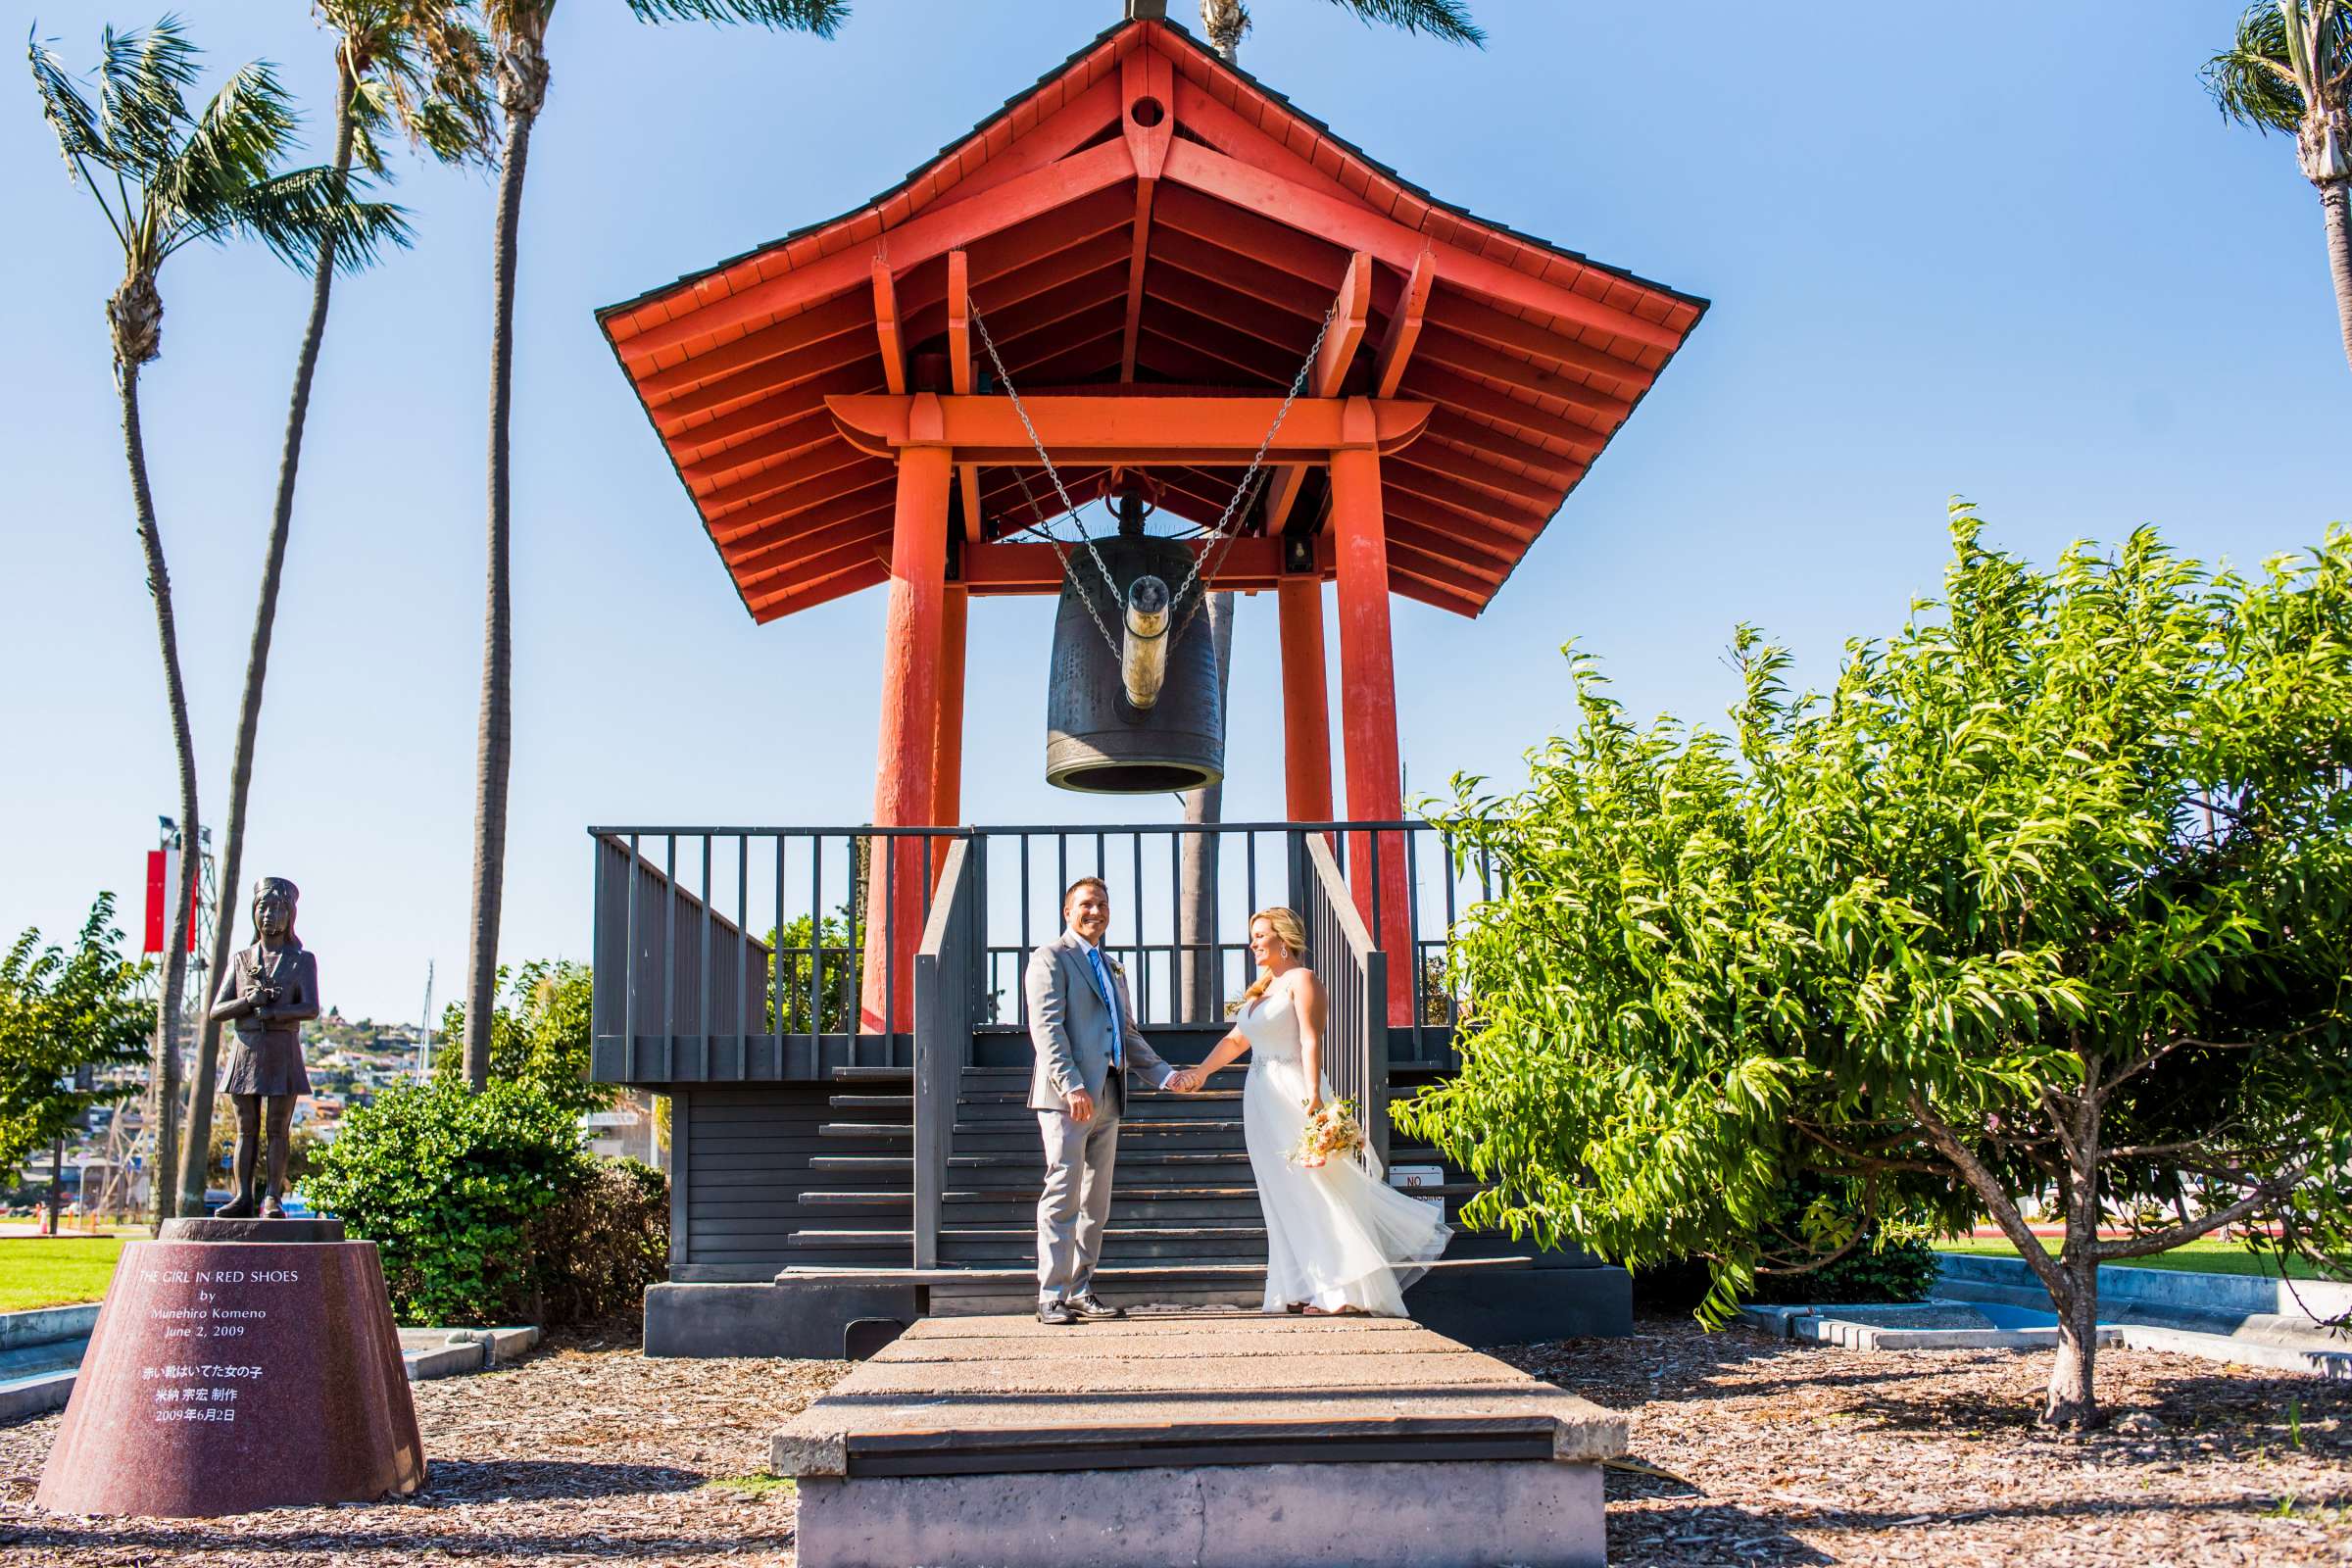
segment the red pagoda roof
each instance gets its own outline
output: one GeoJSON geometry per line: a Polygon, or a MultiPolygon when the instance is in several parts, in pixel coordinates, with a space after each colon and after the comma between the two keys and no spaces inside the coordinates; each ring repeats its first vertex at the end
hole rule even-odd
{"type": "MultiPolygon", "coordinates": [[[[825,399],[906,389],[907,367],[956,348],[958,367],[989,362],[952,301],[969,293],[1021,394],[1109,392],[1267,396],[1286,390],[1338,302],[1310,395],[1393,397],[1434,405],[1424,433],[1380,467],[1394,591],[1471,616],[1484,609],[1697,321],[1707,303],[1477,218],[1411,185],[1169,24],[1135,20],[1114,25],[955,145],[863,207],[597,314],[752,614],[768,620],[886,580],[894,511],[894,465],[849,443],[825,399]]],[[[1020,487],[1050,497],[1041,471],[975,466],[964,474],[956,509],[963,553],[1035,524],[1020,487]]],[[[1246,531],[1309,536],[1320,530],[1326,479],[1316,466],[1281,467],[1246,531]]],[[[1214,523],[1241,469],[1152,466],[1164,511],[1204,526],[1214,523]]],[[[1064,470],[1074,499],[1101,494],[1108,469],[1064,470]]]]}

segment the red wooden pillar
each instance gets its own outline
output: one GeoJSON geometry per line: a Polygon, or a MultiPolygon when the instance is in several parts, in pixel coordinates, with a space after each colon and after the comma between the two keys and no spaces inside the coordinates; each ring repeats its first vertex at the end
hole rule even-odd
{"type": "MultiPolygon", "coordinates": [[[[1347,815],[1349,820],[1399,820],[1402,814],[1389,579],[1379,460],[1371,405],[1361,397],[1348,399],[1341,428],[1345,444],[1331,453],[1332,522],[1335,534],[1347,815]]],[[[1403,834],[1349,835],[1348,877],[1376,941],[1387,954],[1391,1023],[1410,1023],[1414,955],[1403,834]]]]}
{"type": "Polygon", "coordinates": [[[1293,821],[1328,821],[1333,819],[1330,739],[1320,573],[1282,577],[1278,585],[1279,642],[1284,702],[1286,797],[1288,818],[1293,821]]]}
{"type": "MultiPolygon", "coordinates": [[[[939,691],[932,790],[932,820],[943,827],[960,823],[961,742],[963,726],[968,591],[960,581],[944,583],[938,672],[939,691]]],[[[951,840],[933,840],[932,884],[936,889],[951,840]]]]}
{"type": "MultiPolygon", "coordinates": [[[[941,658],[947,611],[946,562],[949,491],[953,476],[952,451],[944,444],[944,420],[935,396],[917,395],[910,414],[910,439],[899,455],[883,670],[873,821],[878,826],[934,825],[941,699],[941,658]]],[[[861,1012],[864,1029],[911,1029],[914,962],[926,888],[923,875],[924,840],[918,837],[877,839],[868,875],[861,1012]]]]}

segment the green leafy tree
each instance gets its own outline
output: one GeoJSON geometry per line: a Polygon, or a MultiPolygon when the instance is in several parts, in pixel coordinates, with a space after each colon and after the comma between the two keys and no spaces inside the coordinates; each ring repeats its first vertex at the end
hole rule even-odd
{"type": "MultiPolygon", "coordinates": [[[[477,742],[476,807],[465,1002],[477,1021],[491,1016],[498,984],[498,944],[502,906],[508,786],[512,754],[511,442],[514,320],[521,202],[530,141],[551,79],[546,41],[558,0],[479,0],[494,51],[497,91],[506,125],[495,225],[488,482],[487,566],[482,695],[477,742]]],[[[627,0],[628,10],[641,22],[745,23],[831,37],[850,13],[848,0],[627,0]]],[[[478,1027],[462,1038],[467,1081],[478,1090],[487,1082],[493,1050],[489,1030],[478,1027]]]]}
{"type": "Polygon", "coordinates": [[[2336,307],[2347,360],[2352,362],[2352,0],[2258,0],[2240,16],[2231,44],[2206,65],[2203,82],[2226,117],[2263,131],[2279,130],[2294,139],[2301,171],[2319,192],[2336,307]]]}
{"type": "MultiPolygon", "coordinates": [[[[503,965],[498,974],[506,996],[492,1015],[490,1071],[496,1079],[523,1085],[550,1103],[565,1109],[575,1117],[611,1107],[617,1094],[616,1086],[592,1082],[592,971],[586,966],[566,960],[534,960],[510,973],[503,965]]],[[[443,1014],[444,1039],[464,1039],[465,1005],[452,1003],[443,1014]]],[[[461,1075],[465,1063],[445,1055],[436,1066],[436,1074],[461,1075]]]]}
{"type": "Polygon", "coordinates": [[[810,1031],[811,994],[820,975],[824,985],[813,1009],[817,1032],[853,1031],[858,1027],[854,965],[862,948],[864,926],[858,921],[853,933],[851,912],[846,904],[821,921],[816,939],[817,952],[811,953],[811,916],[803,914],[767,932],[769,989],[763,1007],[768,1027],[794,1033],[810,1031]],[[778,989],[782,1000],[782,1017],[778,1018],[778,989]]]}
{"type": "Polygon", "coordinates": [[[1880,1235],[1950,1230],[1989,1212],[2049,1292],[2060,1322],[2045,1419],[2093,1422],[2098,1266],[2165,1250],[2229,1225],[2278,1226],[2278,1245],[2339,1274],[2352,1265],[2352,1054],[2345,1051],[2352,956],[2352,529],[2248,578],[2177,558],[2145,529],[2111,556],[2076,545],[2046,573],[1984,547],[1975,514],[1957,507],[1945,592],[1886,642],[1854,642],[1827,698],[1789,697],[1783,654],[1744,629],[1734,646],[1746,687],[1729,735],[1628,720],[1589,658],[1571,664],[1582,727],[1533,753],[1528,788],[1500,799],[1464,777],[1445,821],[1471,853],[1492,853],[1508,891],[1469,912],[1455,952],[1472,1003],[1459,1077],[1401,1105],[1397,1117],[1496,1186],[1471,1203],[1471,1219],[1586,1243],[1628,1263],[1704,1253],[1716,1271],[1706,1315],[1718,1319],[1765,1269],[1807,1267],[1880,1235]],[[2055,1254],[2028,1229],[2023,1210],[2050,1193],[2066,1226],[2055,1254]],[[1805,1179],[1826,1184],[1819,1199],[1784,1220],[1781,1196],[1805,1179]]]}
{"type": "Polygon", "coordinates": [[[97,1074],[141,1063],[153,1025],[153,1004],[137,995],[148,975],[144,963],[122,956],[113,894],[99,895],[71,952],[43,944],[38,929],[25,930],[0,959],[0,1171],[15,1172],[33,1152],[82,1129],[92,1108],[127,1101],[139,1092],[136,1079],[108,1082],[97,1074]],[[89,1087],[76,1087],[84,1076],[93,1079],[89,1087]]]}
{"type": "MultiPolygon", "coordinates": [[[[140,368],[160,356],[163,304],[158,277],[168,258],[194,242],[256,238],[290,265],[313,266],[330,241],[338,267],[365,267],[389,243],[405,243],[406,231],[398,209],[357,199],[348,180],[332,169],[278,170],[294,143],[295,110],[269,64],[256,61],[231,74],[201,113],[190,113],[184,95],[197,78],[199,52],[171,18],[140,33],[103,31],[93,96],[37,36],[27,45],[32,79],[73,179],[87,190],[122,247],[123,273],[106,306],[137,527],[154,605],[178,773],[181,836],[179,888],[200,885],[197,774],[178,651],[172,590],[144,453],[138,391],[140,368]]],[[[177,1060],[173,1038],[184,980],[189,910],[185,899],[172,911],[153,1051],[154,1188],[159,1218],[172,1215],[175,1198],[177,1060]]]]}
{"type": "MultiPolygon", "coordinates": [[[[488,99],[488,45],[466,20],[467,6],[446,0],[315,0],[315,14],[335,35],[335,113],[332,177],[349,187],[355,161],[370,174],[389,178],[382,139],[395,128],[447,163],[485,155],[495,132],[488,99]]],[[[220,860],[219,895],[209,974],[225,974],[239,926],[245,825],[261,710],[314,377],[323,339],[340,246],[337,233],[323,236],[313,263],[312,299],[297,361],[240,706],[220,860]]],[[[208,1017],[199,1030],[180,1177],[180,1207],[200,1212],[207,1177],[200,1155],[209,1149],[220,1025],[208,1017]]]]}

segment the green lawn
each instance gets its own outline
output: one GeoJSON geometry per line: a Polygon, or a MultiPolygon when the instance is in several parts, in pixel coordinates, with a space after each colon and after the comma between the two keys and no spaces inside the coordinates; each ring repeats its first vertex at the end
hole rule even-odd
{"type": "Polygon", "coordinates": [[[101,1300],[125,1242],[122,1237],[59,1238],[0,1238],[0,1312],[101,1300]]]}
{"type": "MultiPolygon", "coordinates": [[[[2278,1277],[2278,1259],[2272,1254],[2253,1254],[2239,1243],[2206,1238],[2163,1253],[2125,1260],[2119,1265],[2194,1272],[2278,1277]]],[[[1939,1251],[2017,1258],[2019,1250],[2005,1239],[1980,1239],[1936,1243],[1939,1251]]],[[[2290,1278],[2305,1279],[2321,1277],[2307,1263],[2290,1259],[2286,1268],[2290,1278]]]]}

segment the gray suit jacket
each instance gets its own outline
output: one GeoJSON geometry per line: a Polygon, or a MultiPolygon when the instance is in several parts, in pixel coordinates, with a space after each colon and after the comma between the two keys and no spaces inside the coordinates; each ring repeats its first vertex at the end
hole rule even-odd
{"type": "MultiPolygon", "coordinates": [[[[1082,940],[1067,929],[1033,952],[1024,977],[1030,1032],[1036,1055],[1028,1106],[1037,1111],[1067,1111],[1068,1097],[1081,1087],[1114,1115],[1124,1108],[1125,1085],[1113,1085],[1105,1096],[1111,1047],[1111,1004],[1097,987],[1082,940]]],[[[1142,1073],[1152,1087],[1164,1087],[1174,1071],[1152,1049],[1136,1024],[1124,978],[1104,957],[1118,1003],[1127,1069],[1142,1073]]]]}

